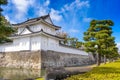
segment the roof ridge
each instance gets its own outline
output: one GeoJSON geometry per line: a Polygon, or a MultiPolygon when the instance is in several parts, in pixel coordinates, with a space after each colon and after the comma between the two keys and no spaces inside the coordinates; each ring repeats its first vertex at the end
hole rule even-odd
{"type": "Polygon", "coordinates": [[[24,23],[25,23],[31,20],[38,19],[38,20],[42,18],[43,19],[49,17],[49,14],[42,16],[29,19],[22,22],[15,24],[11,24],[14,25],[18,25],[24,23]]]}

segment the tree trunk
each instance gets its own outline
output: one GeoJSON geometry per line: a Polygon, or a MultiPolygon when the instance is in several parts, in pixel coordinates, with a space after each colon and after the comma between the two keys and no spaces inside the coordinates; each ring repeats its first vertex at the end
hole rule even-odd
{"type": "Polygon", "coordinates": [[[97,53],[96,58],[97,59],[96,62],[96,66],[99,66],[101,62],[101,57],[99,53],[97,53]]]}
{"type": "Polygon", "coordinates": [[[104,64],[106,64],[106,55],[104,55],[104,64]]]}

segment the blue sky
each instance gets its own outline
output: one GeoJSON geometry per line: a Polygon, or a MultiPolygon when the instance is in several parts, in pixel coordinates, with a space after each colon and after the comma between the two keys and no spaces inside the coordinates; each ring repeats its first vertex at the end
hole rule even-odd
{"type": "Polygon", "coordinates": [[[119,47],[120,47],[120,36],[119,38],[120,32],[120,28],[119,30],[120,24],[120,4],[119,6],[120,0],[8,0],[9,4],[6,6],[2,6],[4,9],[3,15],[12,23],[18,23],[27,20],[28,18],[32,18],[41,16],[50,13],[50,15],[54,23],[55,24],[62,27],[62,30],[66,32],[71,36],[73,36],[79,38],[80,41],[83,41],[83,32],[84,32],[88,29],[89,25],[89,22],[93,19],[101,20],[106,19],[110,19],[114,22],[113,31],[113,36],[117,37],[116,38],[115,40],[119,47]]]}

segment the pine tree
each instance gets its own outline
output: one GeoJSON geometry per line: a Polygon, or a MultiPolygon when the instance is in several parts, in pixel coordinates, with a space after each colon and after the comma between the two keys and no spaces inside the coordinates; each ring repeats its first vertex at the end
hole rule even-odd
{"type": "Polygon", "coordinates": [[[0,0],[0,15],[1,17],[1,13],[3,10],[1,7],[1,5],[7,5],[8,1],[7,3],[7,0],[0,0]]]}
{"type": "Polygon", "coordinates": [[[0,43],[3,43],[11,41],[11,40],[7,38],[9,36],[16,31],[16,30],[11,27],[10,24],[5,18],[2,14],[3,8],[2,10],[1,5],[7,5],[7,0],[0,0],[0,43]]]}
{"type": "Polygon", "coordinates": [[[94,53],[96,53],[97,57],[97,66],[99,66],[101,62],[101,56],[107,57],[106,56],[110,58],[111,57],[118,54],[118,50],[116,46],[114,39],[115,41],[115,39],[112,35],[113,32],[112,31],[111,25],[112,26],[115,24],[110,20],[92,20],[90,24],[90,25],[89,29],[85,32],[84,31],[84,36],[86,51],[94,53]],[[95,47],[96,46],[98,47],[95,47]]]}

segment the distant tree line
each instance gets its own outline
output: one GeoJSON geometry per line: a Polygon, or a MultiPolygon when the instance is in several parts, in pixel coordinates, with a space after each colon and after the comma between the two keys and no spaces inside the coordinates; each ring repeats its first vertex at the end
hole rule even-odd
{"type": "Polygon", "coordinates": [[[84,43],[79,41],[78,38],[68,36],[70,35],[65,32],[61,31],[60,30],[57,34],[58,36],[64,38],[64,41],[61,41],[60,43],[68,46],[76,48],[80,48],[84,46],[83,45],[84,43]]]}

